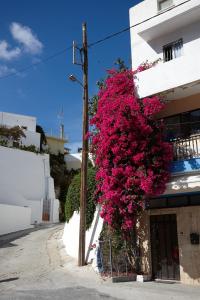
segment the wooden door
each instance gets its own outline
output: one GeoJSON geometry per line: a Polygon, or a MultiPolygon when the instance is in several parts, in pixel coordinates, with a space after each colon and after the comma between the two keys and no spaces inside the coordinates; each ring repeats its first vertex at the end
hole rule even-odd
{"type": "Polygon", "coordinates": [[[165,215],[156,215],[150,217],[151,240],[151,244],[152,266],[153,276],[155,279],[176,280],[180,280],[179,254],[178,241],[177,233],[177,229],[176,214],[167,214],[165,215]]]}
{"type": "Polygon", "coordinates": [[[46,199],[44,200],[43,201],[43,209],[42,220],[45,221],[49,221],[50,219],[50,200],[46,199]]]}

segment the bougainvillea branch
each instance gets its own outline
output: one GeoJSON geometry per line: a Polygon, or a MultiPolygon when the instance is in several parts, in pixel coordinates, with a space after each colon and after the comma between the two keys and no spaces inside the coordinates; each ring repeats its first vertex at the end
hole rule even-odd
{"type": "Polygon", "coordinates": [[[91,120],[91,125],[95,128],[95,132],[92,137],[92,150],[95,154],[96,160],[96,165],[98,170],[96,175],[97,185],[97,195],[98,201],[102,206],[101,215],[108,224],[113,228],[125,232],[133,228],[138,212],[144,208],[145,204],[145,199],[150,196],[158,195],[164,192],[166,183],[169,178],[169,164],[172,158],[172,150],[170,144],[163,141],[162,127],[160,122],[156,121],[155,116],[165,105],[155,96],[139,100],[136,95],[134,85],[134,72],[127,70],[120,71],[110,70],[104,85],[99,89],[97,111],[95,115],[91,120]]]}

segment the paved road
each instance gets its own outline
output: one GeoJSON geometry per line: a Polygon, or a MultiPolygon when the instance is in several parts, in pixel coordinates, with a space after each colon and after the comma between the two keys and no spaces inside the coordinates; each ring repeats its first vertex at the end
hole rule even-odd
{"type": "Polygon", "coordinates": [[[200,300],[200,288],[191,287],[178,284],[164,284],[151,282],[147,283],[138,283],[134,282],[124,283],[113,283],[100,279],[89,266],[78,268],[74,260],[66,255],[61,243],[63,225],[53,225],[55,226],[41,228],[36,231],[26,231],[23,237],[16,239],[16,235],[2,243],[0,237],[0,299],[4,300],[13,299],[26,300],[39,299],[67,300],[76,299],[90,300],[102,299],[113,300],[118,299],[147,300],[180,300],[200,300]]]}

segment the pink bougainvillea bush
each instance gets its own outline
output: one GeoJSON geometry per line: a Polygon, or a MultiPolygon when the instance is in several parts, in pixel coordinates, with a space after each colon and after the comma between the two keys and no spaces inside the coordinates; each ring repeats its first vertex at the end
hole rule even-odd
{"type": "Polygon", "coordinates": [[[91,120],[91,124],[95,129],[92,138],[92,150],[95,154],[97,170],[96,178],[97,182],[97,198],[102,207],[101,215],[104,219],[112,228],[126,232],[133,228],[135,223],[137,214],[145,207],[145,202],[148,197],[158,195],[164,192],[166,183],[169,178],[169,164],[172,158],[172,150],[170,144],[163,140],[162,126],[161,122],[156,121],[155,116],[164,106],[161,102],[159,98],[155,96],[139,100],[136,95],[134,87],[133,72],[129,70],[124,70],[121,72],[115,70],[111,70],[108,77],[102,86],[99,91],[97,112],[91,120]]]}

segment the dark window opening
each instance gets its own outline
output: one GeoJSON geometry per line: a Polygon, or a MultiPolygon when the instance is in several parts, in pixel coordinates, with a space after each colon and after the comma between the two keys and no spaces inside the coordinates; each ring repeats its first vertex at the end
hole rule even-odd
{"type": "Polygon", "coordinates": [[[168,197],[154,198],[149,199],[149,200],[146,206],[146,209],[153,209],[172,208],[176,207],[195,206],[200,205],[200,194],[197,194],[193,195],[179,195],[181,196],[176,195],[168,197]]]}
{"type": "Polygon", "coordinates": [[[197,110],[185,112],[179,114],[164,118],[165,130],[165,136],[167,141],[173,140],[179,138],[186,138],[192,136],[190,135],[195,135],[200,134],[200,109],[197,110]]]}
{"type": "Polygon", "coordinates": [[[176,41],[166,45],[163,48],[163,58],[164,62],[166,62],[178,57],[180,57],[182,55],[183,41],[184,40],[180,39],[176,41]]]}

